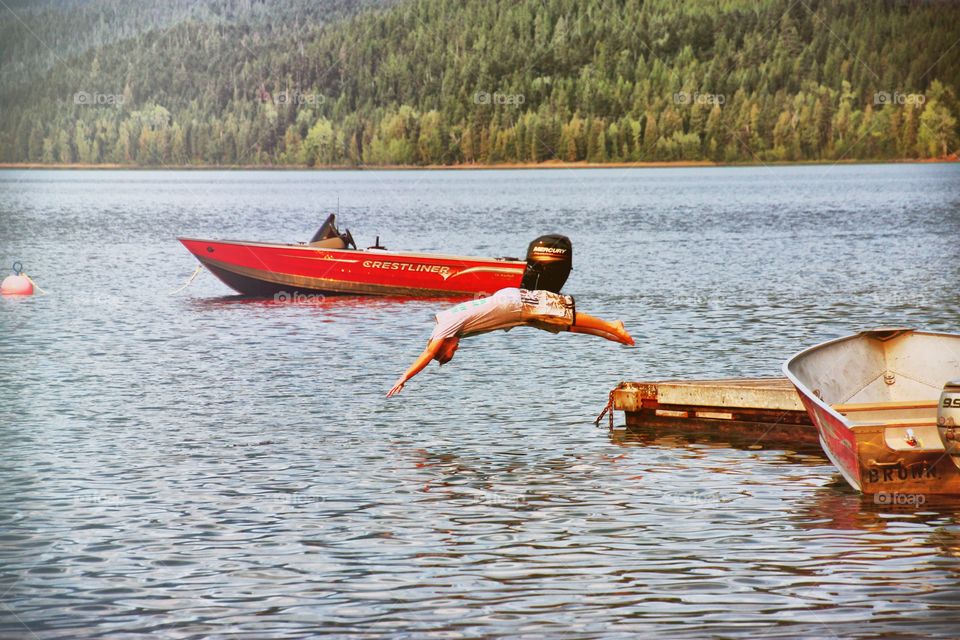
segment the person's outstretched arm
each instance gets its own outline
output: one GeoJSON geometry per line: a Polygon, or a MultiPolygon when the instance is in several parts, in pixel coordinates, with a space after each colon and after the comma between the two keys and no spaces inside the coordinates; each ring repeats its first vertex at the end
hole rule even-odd
{"type": "Polygon", "coordinates": [[[439,351],[444,341],[443,339],[434,339],[429,341],[427,346],[417,359],[397,381],[393,387],[392,387],[385,396],[390,397],[398,393],[403,389],[405,382],[423,370],[436,355],[439,351]]]}
{"type": "Polygon", "coordinates": [[[611,333],[602,330],[578,326],[572,326],[567,330],[573,333],[593,335],[604,338],[611,341],[622,343],[624,343],[621,338],[611,333]]]}
{"type": "Polygon", "coordinates": [[[583,313],[577,312],[575,324],[569,328],[569,331],[576,333],[584,333],[601,337],[630,346],[634,346],[634,340],[625,329],[621,321],[612,322],[608,322],[596,317],[583,313]]]}

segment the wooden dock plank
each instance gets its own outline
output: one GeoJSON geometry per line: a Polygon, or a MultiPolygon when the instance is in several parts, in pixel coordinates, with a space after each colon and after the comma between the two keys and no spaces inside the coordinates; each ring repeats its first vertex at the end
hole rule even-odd
{"type": "Polygon", "coordinates": [[[670,380],[650,382],[623,382],[614,392],[614,408],[626,411],[636,410],[644,401],[654,401],[661,405],[687,405],[705,407],[736,407],[774,410],[805,411],[796,391],[786,378],[739,378],[711,380],[670,380]]]}
{"type": "Polygon", "coordinates": [[[740,435],[757,438],[767,442],[815,443],[819,441],[819,437],[804,408],[795,389],[786,378],[734,378],[707,380],[670,380],[643,382],[622,382],[612,393],[612,409],[625,412],[627,428],[643,426],[715,435],[740,435]]]}

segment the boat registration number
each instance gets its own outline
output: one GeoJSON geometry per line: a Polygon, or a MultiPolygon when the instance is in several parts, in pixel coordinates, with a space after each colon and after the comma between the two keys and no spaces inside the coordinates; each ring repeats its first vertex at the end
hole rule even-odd
{"type": "Polygon", "coordinates": [[[925,478],[937,478],[938,476],[934,468],[924,463],[910,465],[909,468],[902,465],[880,468],[872,466],[867,468],[867,483],[895,482],[902,482],[908,480],[921,480],[925,478]]]}

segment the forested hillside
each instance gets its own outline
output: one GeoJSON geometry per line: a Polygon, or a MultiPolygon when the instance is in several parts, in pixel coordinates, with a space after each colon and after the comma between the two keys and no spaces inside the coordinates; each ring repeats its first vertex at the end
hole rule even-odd
{"type": "Polygon", "coordinates": [[[948,156],[958,149],[960,62],[960,4],[949,2],[863,2],[859,0],[737,0],[690,2],[661,0],[405,0],[390,2],[279,0],[227,0],[151,2],[144,0],[73,0],[69,2],[11,2],[0,20],[0,161],[43,163],[357,165],[570,161],[621,162],[685,160],[747,161],[921,158],[948,156]]]}

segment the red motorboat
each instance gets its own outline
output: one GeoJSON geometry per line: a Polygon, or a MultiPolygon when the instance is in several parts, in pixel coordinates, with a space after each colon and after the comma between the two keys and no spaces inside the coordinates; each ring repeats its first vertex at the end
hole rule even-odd
{"type": "Polygon", "coordinates": [[[572,247],[567,237],[555,235],[541,237],[530,244],[527,261],[511,258],[488,258],[392,251],[380,246],[378,237],[375,246],[362,250],[358,249],[350,231],[339,233],[332,213],[309,243],[295,244],[177,238],[197,259],[224,283],[241,294],[257,296],[272,296],[285,292],[311,292],[329,295],[383,295],[432,297],[489,294],[506,287],[545,288],[560,288],[569,272],[572,259],[572,247]]]}

